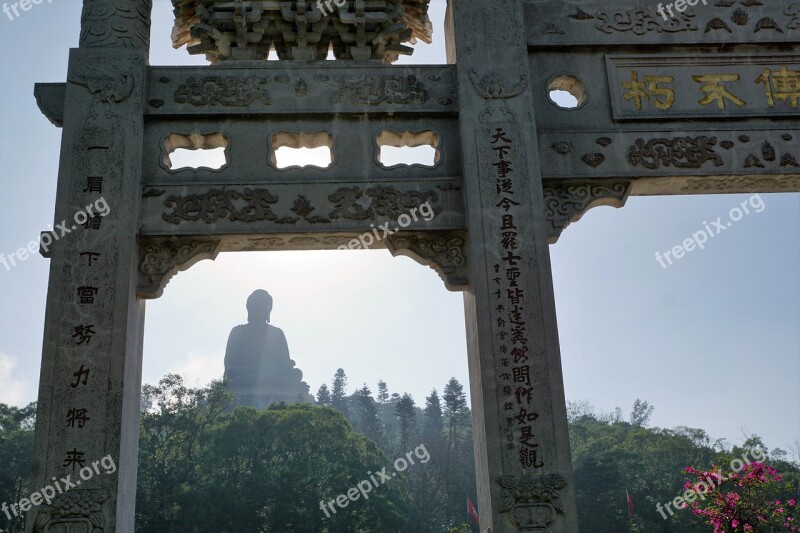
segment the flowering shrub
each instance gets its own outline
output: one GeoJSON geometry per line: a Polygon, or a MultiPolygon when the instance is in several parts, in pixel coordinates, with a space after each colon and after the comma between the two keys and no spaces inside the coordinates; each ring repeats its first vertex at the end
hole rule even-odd
{"type": "Polygon", "coordinates": [[[780,494],[792,492],[791,483],[782,483],[782,478],[773,467],[760,462],[751,462],[738,471],[724,471],[712,464],[712,470],[702,471],[693,467],[686,467],[686,472],[698,478],[699,482],[686,481],[684,487],[697,495],[689,499],[691,512],[713,527],[713,533],[741,533],[800,532],[800,522],[796,499],[780,500],[780,494]]]}

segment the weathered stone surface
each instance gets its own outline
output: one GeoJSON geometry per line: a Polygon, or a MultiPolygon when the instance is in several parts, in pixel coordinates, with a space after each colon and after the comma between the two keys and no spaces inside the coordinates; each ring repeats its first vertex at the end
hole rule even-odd
{"type": "Polygon", "coordinates": [[[461,0],[450,5],[449,60],[458,66],[461,137],[468,237],[470,287],[465,296],[475,452],[481,530],[496,533],[530,530],[564,533],[578,532],[578,527],[551,275],[545,214],[531,79],[524,39],[522,1],[486,2],[479,0],[461,0]],[[540,503],[515,496],[509,501],[508,487],[542,485],[551,478],[559,481],[546,485],[560,505],[543,508],[540,503]],[[482,34],[479,47],[471,38],[482,34]]]}
{"type": "Polygon", "coordinates": [[[144,307],[136,298],[135,274],[138,263],[136,240],[142,183],[141,178],[146,51],[138,49],[76,49],[71,51],[65,98],[63,142],[55,216],[57,224],[64,220],[67,233],[50,247],[51,268],[42,357],[35,450],[31,480],[33,487],[45,487],[54,476],[76,478],[83,468],[109,455],[120,467],[113,473],[94,475],[81,480],[80,492],[67,493],[59,505],[69,506],[69,513],[56,513],[46,508],[35,508],[28,514],[26,532],[57,531],[93,526],[89,531],[133,532],[144,307]]]}
{"type": "Polygon", "coordinates": [[[211,73],[204,67],[154,67],[150,69],[148,89],[148,114],[168,116],[176,114],[193,115],[244,113],[251,115],[272,114],[288,114],[297,115],[357,112],[374,114],[391,113],[423,113],[428,116],[454,113],[457,107],[453,65],[417,66],[407,65],[400,69],[387,70],[370,64],[327,61],[309,63],[289,61],[271,65],[267,71],[259,61],[238,61],[218,66],[211,73]]]}

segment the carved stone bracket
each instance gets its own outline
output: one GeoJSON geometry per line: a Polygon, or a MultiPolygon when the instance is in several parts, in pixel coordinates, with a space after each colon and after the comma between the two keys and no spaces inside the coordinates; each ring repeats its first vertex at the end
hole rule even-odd
{"type": "Polygon", "coordinates": [[[517,529],[524,531],[539,531],[546,532],[550,523],[555,520],[557,513],[564,513],[563,506],[560,497],[560,492],[567,484],[563,477],[557,474],[551,474],[540,476],[505,476],[498,478],[497,482],[503,489],[501,497],[500,508],[500,513],[508,513],[508,518],[517,529]]]}
{"type": "Polygon", "coordinates": [[[139,272],[138,297],[145,299],[155,299],[161,296],[166,285],[172,277],[180,271],[184,271],[203,259],[215,259],[221,249],[221,240],[189,237],[144,237],[139,240],[140,261],[139,272]]]}
{"type": "Polygon", "coordinates": [[[578,221],[589,209],[602,205],[606,205],[619,208],[624,206],[630,192],[631,181],[618,181],[566,182],[544,185],[544,198],[546,210],[546,219],[550,225],[549,232],[549,238],[551,245],[557,241],[561,233],[570,223],[578,221]]]}
{"type": "Polygon", "coordinates": [[[386,238],[386,246],[394,257],[400,255],[409,257],[423,265],[428,266],[435,270],[444,282],[447,289],[453,291],[462,291],[467,290],[469,283],[466,244],[466,233],[462,231],[443,231],[441,232],[402,232],[386,238]]]}
{"type": "Polygon", "coordinates": [[[108,492],[104,490],[72,490],[56,497],[51,504],[42,507],[37,516],[34,528],[35,533],[62,531],[84,531],[96,533],[103,533],[105,529],[105,515],[102,508],[108,499],[108,492]]]}

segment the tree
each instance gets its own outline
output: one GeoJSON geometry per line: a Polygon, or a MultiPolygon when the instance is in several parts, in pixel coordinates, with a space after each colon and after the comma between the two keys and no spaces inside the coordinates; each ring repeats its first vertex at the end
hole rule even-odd
{"type": "Polygon", "coordinates": [[[318,404],[325,406],[331,405],[332,398],[329,390],[326,384],[322,384],[319,388],[317,394],[317,400],[318,404]]]}
{"type": "Polygon", "coordinates": [[[379,379],[378,386],[378,390],[377,399],[378,403],[383,404],[388,403],[389,399],[388,387],[385,381],[379,379]]]}
{"type": "Polygon", "coordinates": [[[433,389],[430,395],[426,397],[426,405],[424,410],[425,418],[425,432],[426,438],[439,437],[443,431],[444,427],[443,415],[441,403],[437,390],[433,389]]]}
{"type": "Polygon", "coordinates": [[[374,442],[379,444],[383,443],[383,435],[382,424],[377,409],[375,401],[372,397],[371,391],[367,385],[363,383],[363,387],[357,391],[355,395],[357,414],[357,426],[361,432],[374,442]]]}
{"type": "Polygon", "coordinates": [[[648,403],[637,398],[634,403],[631,413],[630,420],[631,425],[638,427],[645,427],[649,421],[649,420],[655,408],[648,403]]]}
{"type": "Polygon", "coordinates": [[[456,378],[451,378],[445,387],[443,397],[445,405],[445,413],[448,419],[448,446],[453,447],[458,436],[458,429],[463,425],[467,408],[467,401],[465,393],[463,391],[463,387],[456,378]]]}
{"type": "Polygon", "coordinates": [[[451,378],[444,389],[443,396],[447,421],[447,445],[445,459],[445,492],[447,496],[445,512],[450,523],[464,515],[460,511],[463,507],[465,493],[458,494],[453,487],[464,486],[463,473],[468,470],[468,463],[473,465],[472,469],[474,470],[474,462],[471,456],[467,457],[467,448],[461,446],[461,442],[465,442],[469,435],[468,431],[463,431],[468,420],[467,400],[462,386],[456,378],[451,378]]]}
{"type": "MultiPolygon", "coordinates": [[[[371,490],[369,499],[350,501],[346,511],[331,501],[368,477],[367,472],[376,472],[391,465],[390,459],[365,437],[354,432],[341,413],[330,408],[301,404],[288,405],[280,403],[260,411],[247,407],[240,407],[219,417],[212,426],[203,428],[198,435],[199,446],[191,458],[184,454],[180,457],[190,472],[187,483],[175,483],[164,497],[158,516],[153,516],[147,500],[137,502],[137,533],[166,533],[190,531],[197,533],[231,533],[241,531],[319,532],[340,533],[379,531],[404,531],[407,522],[409,497],[407,481],[401,476],[371,490]]],[[[182,423],[175,426],[169,412],[165,412],[161,427],[165,434],[183,435],[182,423]]],[[[144,484],[151,482],[153,474],[145,471],[144,484]]],[[[145,462],[139,470],[148,468],[153,464],[145,462]]],[[[202,405],[193,410],[203,411],[202,405]]]]}
{"type": "Polygon", "coordinates": [[[345,372],[342,368],[338,368],[334,376],[331,394],[331,406],[346,416],[348,415],[348,411],[346,397],[347,378],[345,372]]]}
{"type": "Polygon", "coordinates": [[[221,418],[232,403],[232,396],[221,382],[216,381],[204,388],[192,389],[185,386],[181,376],[168,373],[156,386],[148,385],[143,386],[139,449],[136,531],[169,531],[181,506],[177,505],[185,493],[186,488],[197,481],[198,461],[204,437],[213,425],[221,418]]]}
{"type": "Polygon", "coordinates": [[[404,450],[408,449],[410,437],[416,432],[416,408],[414,400],[410,395],[405,393],[395,407],[395,413],[400,423],[401,446],[404,450]]]}
{"type": "MultiPolygon", "coordinates": [[[[32,455],[36,409],[36,404],[32,403],[23,408],[0,404],[0,463],[3,467],[0,471],[0,502],[6,502],[10,504],[18,501],[29,494],[27,484],[32,455]]],[[[21,516],[16,516],[10,511],[11,521],[4,513],[0,513],[0,531],[11,533],[16,533],[24,531],[24,521],[21,516]]]]}

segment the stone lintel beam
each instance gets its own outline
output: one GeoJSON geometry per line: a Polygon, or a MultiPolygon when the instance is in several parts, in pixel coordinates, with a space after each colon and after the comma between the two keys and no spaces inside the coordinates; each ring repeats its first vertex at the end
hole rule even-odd
{"type": "MultiPolygon", "coordinates": [[[[365,236],[352,233],[322,233],[316,234],[296,233],[292,234],[249,235],[204,235],[177,237],[140,236],[138,240],[140,258],[137,296],[142,299],[155,299],[161,297],[167,284],[178,273],[184,271],[204,259],[214,260],[220,252],[324,250],[346,249],[365,250],[358,238],[365,236]]],[[[465,291],[468,286],[465,234],[463,230],[453,231],[428,231],[402,232],[368,243],[369,250],[387,248],[394,256],[403,255],[432,268],[439,274],[449,291],[465,291]]]]}
{"type": "Polygon", "coordinates": [[[149,73],[147,114],[156,116],[237,114],[242,115],[263,114],[324,115],[354,113],[358,114],[403,113],[422,114],[426,116],[446,114],[455,115],[458,109],[453,65],[416,66],[412,65],[380,67],[330,61],[317,63],[265,62],[242,61],[235,64],[216,67],[150,67],[149,73]]]}
{"type": "Polygon", "coordinates": [[[210,185],[155,186],[146,188],[143,194],[143,207],[140,219],[140,235],[181,236],[216,235],[263,235],[307,233],[313,234],[324,233],[348,234],[354,237],[374,231],[388,235],[399,229],[424,231],[462,229],[464,225],[463,197],[460,185],[449,179],[359,183],[353,182],[327,183],[259,183],[231,186],[221,183],[210,185]]]}
{"type": "MultiPolygon", "coordinates": [[[[732,42],[739,44],[783,44],[800,42],[800,4],[793,2],[727,2],[725,6],[699,4],[682,12],[674,11],[674,17],[658,12],[659,2],[613,4],[603,0],[585,0],[579,3],[556,0],[540,0],[525,2],[525,26],[528,46],[534,48],[560,48],[572,46],[623,46],[628,45],[662,47],[666,45],[727,45],[732,42]]],[[[665,7],[670,2],[662,2],[665,7]]]]}
{"type": "Polygon", "coordinates": [[[657,195],[766,192],[800,192],[800,130],[774,125],[770,128],[754,128],[702,130],[642,130],[641,126],[618,126],[618,131],[573,132],[569,131],[547,131],[541,134],[539,143],[544,184],[566,181],[589,182],[613,180],[632,180],[631,195],[657,195]]]}

